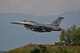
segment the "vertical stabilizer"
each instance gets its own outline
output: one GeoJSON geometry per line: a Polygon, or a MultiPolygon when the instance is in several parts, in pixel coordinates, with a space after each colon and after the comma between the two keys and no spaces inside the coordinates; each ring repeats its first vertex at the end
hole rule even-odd
{"type": "Polygon", "coordinates": [[[51,25],[55,26],[59,26],[63,18],[64,20],[64,17],[58,17],[56,20],[51,23],[51,25]]]}

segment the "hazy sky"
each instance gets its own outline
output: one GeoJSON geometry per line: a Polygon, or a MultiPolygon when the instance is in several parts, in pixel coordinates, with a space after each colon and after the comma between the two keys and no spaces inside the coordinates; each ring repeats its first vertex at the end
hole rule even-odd
{"type": "Polygon", "coordinates": [[[0,0],[0,13],[10,12],[23,13],[31,14],[39,16],[43,16],[42,15],[44,16],[47,15],[58,15],[62,13],[70,11],[79,10],[80,8],[80,0],[0,0]]]}
{"type": "Polygon", "coordinates": [[[52,44],[58,41],[59,41],[60,32],[55,32],[55,31],[48,33],[41,33],[33,32],[28,30],[27,31],[25,27],[24,29],[24,26],[17,25],[13,25],[9,23],[12,21],[15,21],[23,19],[27,19],[42,23],[49,23],[54,20],[58,18],[56,17],[63,16],[64,18],[64,19],[61,24],[61,27],[64,28],[70,27],[71,25],[75,24],[79,26],[80,26],[80,0],[0,0],[0,51],[5,50],[9,50],[22,46],[26,44],[29,44],[30,42],[40,44],[38,43],[45,44],[52,44]]]}

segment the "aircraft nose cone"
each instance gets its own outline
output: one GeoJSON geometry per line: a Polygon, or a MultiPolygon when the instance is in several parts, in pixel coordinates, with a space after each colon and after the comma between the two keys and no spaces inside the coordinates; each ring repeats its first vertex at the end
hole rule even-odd
{"type": "Polygon", "coordinates": [[[20,24],[17,22],[9,22],[12,24],[20,24]]]}
{"type": "Polygon", "coordinates": [[[10,22],[12,24],[16,24],[14,22],[10,22]]]}

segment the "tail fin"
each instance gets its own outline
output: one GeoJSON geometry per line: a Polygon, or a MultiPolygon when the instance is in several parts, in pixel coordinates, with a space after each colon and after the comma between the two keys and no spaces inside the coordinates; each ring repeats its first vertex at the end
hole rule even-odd
{"type": "Polygon", "coordinates": [[[56,20],[51,23],[51,25],[55,26],[59,26],[63,18],[64,20],[64,17],[58,17],[56,20]]]}

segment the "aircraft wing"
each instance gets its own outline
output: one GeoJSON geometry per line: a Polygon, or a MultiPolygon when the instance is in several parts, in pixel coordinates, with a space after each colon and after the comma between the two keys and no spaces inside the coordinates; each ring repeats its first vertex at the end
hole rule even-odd
{"type": "Polygon", "coordinates": [[[28,22],[23,22],[19,21],[15,21],[10,23],[15,24],[26,25],[27,24],[32,25],[32,23],[28,22]]]}
{"type": "Polygon", "coordinates": [[[33,21],[27,22],[16,21],[12,22],[9,22],[13,24],[18,24],[27,26],[38,27],[43,27],[44,25],[33,21]]]}
{"type": "Polygon", "coordinates": [[[44,31],[45,31],[45,29],[51,28],[46,25],[42,24],[32,21],[22,22],[24,21],[16,21],[14,22],[10,22],[13,24],[17,24],[24,25],[24,27],[27,27],[25,28],[30,29],[34,31],[35,30],[40,30],[40,29],[44,31]]]}

